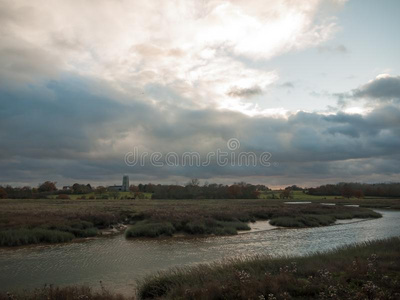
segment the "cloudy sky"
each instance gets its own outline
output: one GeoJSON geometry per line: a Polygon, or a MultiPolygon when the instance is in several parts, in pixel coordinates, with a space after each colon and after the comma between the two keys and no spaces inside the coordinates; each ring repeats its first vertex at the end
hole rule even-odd
{"type": "Polygon", "coordinates": [[[0,0],[0,185],[35,185],[46,180],[57,181],[59,186],[76,182],[99,184],[119,183],[123,174],[129,174],[132,182],[184,183],[189,178],[198,178],[202,181],[229,183],[244,181],[276,187],[291,184],[307,186],[344,181],[372,182],[395,181],[400,180],[400,1],[396,0],[292,0],[99,0],[95,1],[67,0],[0,0]],[[218,149],[227,150],[227,142],[234,137],[241,143],[237,151],[270,152],[270,166],[220,166],[213,160],[209,165],[200,167],[183,165],[157,167],[150,164],[128,166],[125,162],[126,154],[137,148],[140,153],[171,153],[198,152],[203,156],[218,149]]]}

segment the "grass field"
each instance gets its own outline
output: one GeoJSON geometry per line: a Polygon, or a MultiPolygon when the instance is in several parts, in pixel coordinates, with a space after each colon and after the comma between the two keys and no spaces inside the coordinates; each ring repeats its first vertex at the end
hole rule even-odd
{"type": "MultiPolygon", "coordinates": [[[[99,229],[108,228],[112,225],[118,223],[131,224],[126,233],[126,237],[155,237],[161,235],[172,235],[176,233],[207,235],[225,235],[236,234],[238,230],[245,230],[249,228],[247,223],[259,220],[269,220],[274,225],[289,227],[307,227],[328,225],[340,219],[379,217],[375,212],[364,208],[346,207],[341,205],[329,206],[314,204],[289,205],[280,200],[263,199],[245,200],[121,200],[92,200],[88,199],[80,200],[38,199],[40,200],[2,199],[0,203],[0,246],[15,246],[35,243],[68,241],[72,238],[95,236],[99,229]],[[43,233],[52,231],[53,236],[44,237],[43,233]],[[63,231],[69,235],[62,235],[63,231]]],[[[370,200],[364,199],[364,204],[371,206],[384,203],[386,205],[398,205],[400,200],[370,200]]],[[[356,203],[352,200],[338,199],[337,203],[356,203]]]]}

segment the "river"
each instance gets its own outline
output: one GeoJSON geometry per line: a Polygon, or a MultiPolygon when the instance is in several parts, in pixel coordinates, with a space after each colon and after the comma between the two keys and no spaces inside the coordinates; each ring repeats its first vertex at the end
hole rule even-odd
{"type": "Polygon", "coordinates": [[[285,255],[302,255],[317,251],[325,251],[336,247],[354,243],[396,236],[400,236],[400,211],[376,210],[382,214],[384,218],[369,220],[365,220],[325,227],[294,229],[279,229],[246,233],[234,236],[220,237],[147,239],[131,240],[126,240],[123,235],[89,240],[79,243],[75,243],[28,247],[16,249],[0,249],[0,291],[9,291],[39,287],[45,284],[67,285],[74,284],[85,284],[98,288],[100,280],[109,289],[126,294],[131,293],[134,289],[136,281],[151,273],[170,268],[209,262],[242,255],[266,254],[274,256],[285,255]]]}

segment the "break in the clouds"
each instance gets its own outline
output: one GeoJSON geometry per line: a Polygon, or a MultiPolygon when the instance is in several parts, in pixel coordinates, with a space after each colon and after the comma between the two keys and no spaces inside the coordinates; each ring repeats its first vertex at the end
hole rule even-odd
{"type": "MultiPolygon", "coordinates": [[[[359,181],[387,181],[399,175],[397,150],[400,145],[399,77],[395,75],[381,75],[371,80],[356,76],[352,85],[345,86],[335,80],[325,87],[325,64],[311,73],[315,59],[324,59],[322,54],[330,53],[329,60],[345,60],[357,55],[357,47],[352,44],[348,52],[347,37],[341,37],[349,28],[344,27],[339,16],[353,3],[344,1],[261,1],[257,0],[163,1],[38,1],[15,1],[0,0],[0,168],[0,184],[34,184],[50,178],[64,184],[79,181],[107,184],[119,179],[123,173],[128,173],[133,181],[183,182],[191,176],[210,181],[229,182],[244,180],[277,186],[291,183],[311,185],[328,181],[352,180],[359,181]],[[183,166],[158,168],[150,165],[130,167],[124,163],[125,154],[137,146],[141,151],[166,153],[196,151],[203,155],[224,148],[231,137],[240,140],[240,150],[272,154],[270,167],[222,167],[213,162],[206,167],[183,166]],[[326,106],[321,103],[309,104],[316,99],[303,97],[319,91],[316,82],[328,90],[324,95],[326,106]],[[335,94],[340,96],[343,103],[326,112],[336,104],[335,94]],[[306,61],[309,67],[303,69],[297,66],[306,61]]],[[[343,79],[358,72],[355,57],[354,69],[343,71],[343,79]]],[[[399,72],[394,64],[386,67],[394,74],[399,72]]],[[[374,77],[382,73],[373,69],[374,77]]]]}

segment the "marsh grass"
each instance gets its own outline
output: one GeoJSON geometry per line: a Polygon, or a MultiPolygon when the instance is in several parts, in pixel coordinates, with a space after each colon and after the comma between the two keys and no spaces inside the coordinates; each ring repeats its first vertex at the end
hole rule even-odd
{"type": "Polygon", "coordinates": [[[127,238],[138,237],[148,237],[171,236],[175,233],[184,233],[192,235],[236,235],[238,230],[250,230],[250,227],[245,223],[238,221],[219,221],[209,218],[207,219],[201,219],[183,222],[159,222],[150,220],[140,221],[133,224],[126,230],[125,235],[127,238]]]}
{"type": "Polygon", "coordinates": [[[72,239],[77,238],[92,237],[98,235],[98,229],[90,222],[78,220],[71,220],[73,221],[53,222],[35,227],[26,227],[11,229],[6,229],[0,230],[0,246],[12,247],[13,246],[20,246],[32,244],[47,243],[57,243],[70,242],[72,239]]]}
{"type": "Polygon", "coordinates": [[[265,256],[232,259],[221,263],[205,264],[187,268],[175,269],[148,277],[141,282],[138,289],[140,299],[309,299],[400,299],[400,238],[393,238],[388,240],[377,241],[348,246],[324,253],[317,253],[303,257],[289,257],[273,258],[265,256]]]}
{"type": "Polygon", "coordinates": [[[0,246],[19,246],[31,244],[46,243],[59,243],[72,241],[71,240],[76,237],[71,233],[57,230],[50,230],[41,228],[27,229],[22,228],[18,229],[4,230],[0,231],[0,246]]]}
{"type": "MultiPolygon", "coordinates": [[[[280,200],[264,199],[242,199],[210,200],[205,199],[187,200],[109,200],[87,199],[83,200],[41,199],[0,199],[0,231],[23,229],[31,230],[36,228],[71,233],[75,238],[95,236],[99,229],[105,229],[117,223],[131,224],[133,229],[129,230],[127,237],[170,235],[176,233],[181,233],[197,235],[230,235],[237,234],[238,230],[249,230],[248,223],[258,220],[269,220],[276,225],[292,227],[304,227],[329,225],[337,219],[381,217],[380,215],[367,208],[346,207],[342,205],[326,206],[315,204],[289,205],[280,200]],[[154,229],[151,224],[156,224],[154,229]]],[[[400,201],[391,199],[391,205],[395,205],[400,201]]],[[[20,239],[16,238],[15,244],[20,244],[20,239]]],[[[31,242],[38,239],[26,239],[31,242]]],[[[9,242],[0,245],[14,244],[9,242]]],[[[340,202],[341,205],[349,202],[340,202]]]]}
{"type": "Polygon", "coordinates": [[[160,222],[158,223],[145,221],[141,221],[133,225],[125,231],[125,235],[127,238],[134,237],[156,237],[164,235],[168,236],[172,236],[172,234],[176,232],[176,230],[172,224],[168,222],[160,222]]]}

